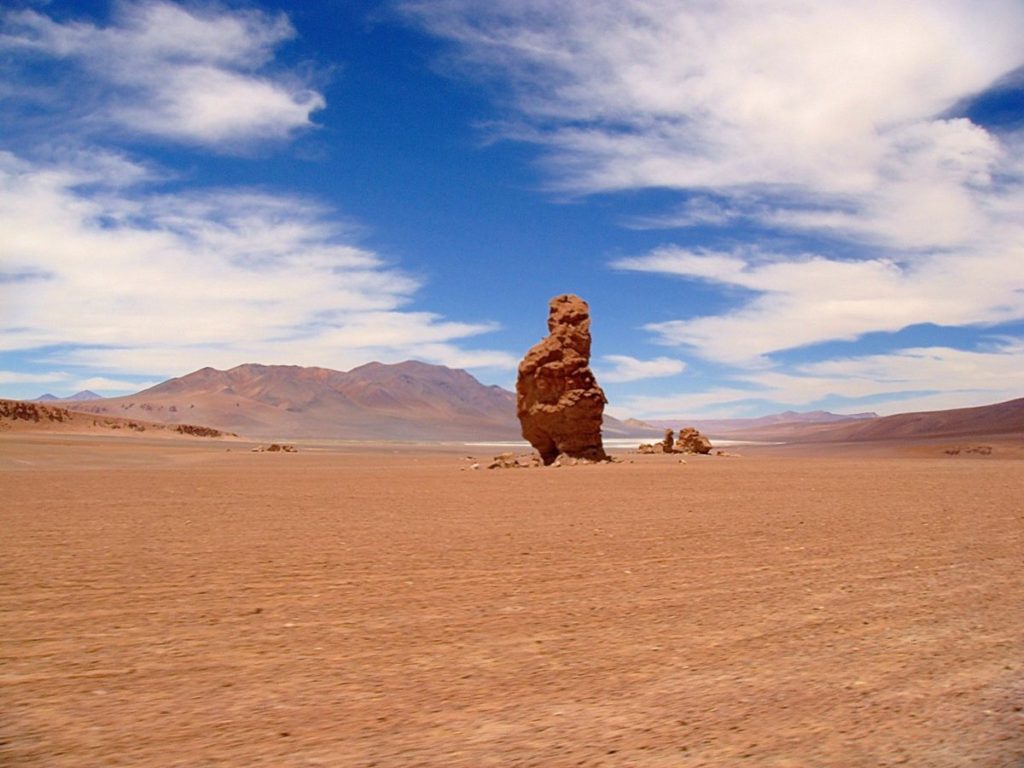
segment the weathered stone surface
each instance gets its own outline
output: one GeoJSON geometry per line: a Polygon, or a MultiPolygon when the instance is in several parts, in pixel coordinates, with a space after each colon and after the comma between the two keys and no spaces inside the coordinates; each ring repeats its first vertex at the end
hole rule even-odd
{"type": "Polygon", "coordinates": [[[662,443],[664,453],[669,453],[673,452],[674,438],[673,430],[669,429],[666,429],[662,443]]]}
{"type": "Polygon", "coordinates": [[[687,427],[680,430],[674,446],[674,452],[681,453],[708,454],[712,451],[712,446],[708,438],[692,427],[687,427]]]}
{"type": "Polygon", "coordinates": [[[517,411],[523,436],[538,452],[546,465],[552,464],[560,455],[591,460],[606,460],[601,433],[603,409],[607,401],[589,366],[591,341],[589,306],[579,296],[564,294],[550,300],[548,323],[549,336],[529,350],[519,366],[517,384],[517,411]]]}
{"type": "Polygon", "coordinates": [[[656,452],[655,445],[647,443],[643,443],[638,446],[637,452],[643,454],[653,454],[656,452]]]}

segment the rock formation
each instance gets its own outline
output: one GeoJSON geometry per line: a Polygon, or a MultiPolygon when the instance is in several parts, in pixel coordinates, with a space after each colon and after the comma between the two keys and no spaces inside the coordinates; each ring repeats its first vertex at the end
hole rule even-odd
{"type": "Polygon", "coordinates": [[[712,446],[708,438],[692,427],[687,427],[680,430],[674,448],[674,452],[681,453],[710,454],[712,446]]]}
{"type": "Polygon", "coordinates": [[[662,443],[662,451],[665,453],[673,453],[674,437],[674,432],[670,429],[666,429],[662,443]]]}
{"type": "Polygon", "coordinates": [[[603,448],[601,432],[603,409],[607,401],[589,366],[591,341],[589,308],[586,302],[574,295],[560,295],[550,301],[548,322],[549,336],[529,350],[519,366],[517,384],[517,411],[523,436],[539,453],[545,465],[550,465],[562,454],[568,457],[595,461],[608,459],[603,448]]]}

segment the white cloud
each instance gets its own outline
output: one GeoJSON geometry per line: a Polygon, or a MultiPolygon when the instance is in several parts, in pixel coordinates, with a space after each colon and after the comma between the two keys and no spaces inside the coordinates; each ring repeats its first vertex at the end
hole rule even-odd
{"type": "Polygon", "coordinates": [[[617,405],[618,412],[643,418],[667,418],[678,416],[727,417],[742,415],[748,407],[754,416],[765,412],[765,403],[774,403],[776,408],[816,408],[829,399],[850,401],[857,404],[838,409],[847,412],[875,411],[883,415],[900,412],[944,409],[999,402],[1020,397],[1024,391],[1024,339],[1008,339],[984,350],[961,350],[945,347],[908,348],[885,354],[859,356],[797,366],[790,372],[774,370],[752,372],[733,377],[739,386],[724,386],[701,392],[625,397],[617,405]]]}
{"type": "Polygon", "coordinates": [[[738,365],[761,367],[766,364],[765,356],[788,349],[836,339],[854,340],[867,331],[897,331],[910,325],[928,323],[943,325],[994,324],[1024,316],[1024,262],[1016,244],[994,240],[972,255],[943,253],[918,257],[914,262],[902,264],[886,259],[843,261],[811,255],[794,258],[748,250],[722,253],[671,248],[658,249],[644,256],[621,259],[613,263],[617,268],[693,278],[726,286],[737,286],[754,292],[754,296],[731,312],[646,325],[663,344],[688,346],[705,358],[738,365]]]}
{"type": "Polygon", "coordinates": [[[965,95],[980,90],[1021,63],[1020,36],[1024,26],[1024,10],[1016,0],[848,3],[843,0],[782,0],[752,4],[739,0],[681,4],[672,0],[571,0],[554,4],[525,0],[497,0],[484,6],[471,0],[408,2],[404,8],[433,32],[457,42],[459,55],[478,72],[495,74],[512,85],[518,110],[540,130],[538,137],[556,147],[568,183],[584,190],[664,186],[680,188],[717,188],[753,184],[795,184],[838,193],[866,190],[877,184],[888,148],[906,129],[953,106],[965,95]]]}
{"type": "Polygon", "coordinates": [[[617,267],[744,288],[755,294],[718,314],[647,325],[662,343],[685,345],[709,359],[760,370],[773,352],[927,322],[943,325],[988,324],[1024,318],[1024,133],[997,135],[955,114],[956,107],[1024,64],[1024,6],[1017,0],[868,0],[786,0],[677,3],[673,0],[569,0],[555,4],[531,0],[411,2],[403,7],[428,30],[453,42],[453,60],[468,77],[490,77],[507,84],[511,98],[510,137],[547,146],[555,186],[585,193],[650,188],[686,190],[689,201],[667,213],[635,217],[627,227],[722,226],[733,243],[751,239],[747,224],[766,226],[780,234],[823,233],[844,241],[843,259],[823,254],[768,252],[749,245],[718,252],[671,247],[614,263],[617,267]]]}
{"type": "MultiPolygon", "coordinates": [[[[111,166],[111,161],[84,160],[77,165],[41,166],[0,152],[0,260],[4,273],[22,277],[0,282],[0,350],[21,351],[71,346],[59,353],[60,364],[86,366],[117,374],[176,375],[206,365],[228,367],[245,362],[284,362],[345,368],[375,359],[390,361],[416,357],[449,364],[471,363],[476,367],[513,367],[515,361],[501,352],[464,350],[454,343],[495,329],[493,324],[448,321],[437,314],[407,309],[420,283],[374,254],[348,243],[345,227],[337,224],[333,212],[305,198],[239,189],[156,194],[139,185],[110,187],[97,169],[111,166]]],[[[147,177],[142,169],[130,172],[131,162],[121,158],[119,180],[147,177]]]]}
{"type": "Polygon", "coordinates": [[[62,372],[27,372],[8,371],[0,370],[0,384],[9,384],[60,383],[66,381],[70,378],[69,374],[62,372]]]}
{"type": "Polygon", "coordinates": [[[77,380],[73,386],[78,391],[90,390],[99,393],[134,393],[153,386],[160,382],[154,381],[148,381],[144,382],[123,380],[106,377],[90,377],[77,380]]]}
{"type": "Polygon", "coordinates": [[[626,355],[606,355],[601,359],[612,367],[598,371],[598,380],[610,383],[620,383],[672,376],[681,373],[685,368],[685,362],[667,357],[659,357],[648,360],[642,360],[626,355]]]}
{"type": "MultiPolygon", "coordinates": [[[[58,22],[36,11],[10,12],[3,17],[7,31],[0,39],[0,46],[26,56],[34,54],[68,60],[81,66],[91,79],[105,86],[87,119],[100,125],[115,124],[134,132],[189,143],[227,148],[260,140],[280,139],[311,125],[310,114],[326,106],[323,97],[290,74],[268,72],[275,48],[294,36],[294,30],[285,15],[273,15],[253,10],[200,9],[156,0],[121,3],[111,26],[102,27],[86,22],[58,22]]],[[[64,98],[84,99],[90,88],[64,98]]]]}

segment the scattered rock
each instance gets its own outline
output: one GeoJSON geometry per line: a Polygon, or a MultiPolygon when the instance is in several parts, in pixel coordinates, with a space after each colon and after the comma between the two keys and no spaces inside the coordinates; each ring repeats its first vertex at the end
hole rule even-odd
{"type": "Polygon", "coordinates": [[[968,454],[973,454],[985,456],[991,455],[993,450],[991,446],[987,445],[979,445],[962,449],[959,447],[951,448],[944,451],[947,455],[954,456],[960,455],[961,453],[968,454]]]}
{"type": "Polygon", "coordinates": [[[643,454],[653,454],[656,452],[655,445],[645,443],[638,446],[637,452],[643,454]]]}
{"type": "Polygon", "coordinates": [[[283,444],[273,443],[266,446],[260,445],[250,450],[253,452],[287,452],[292,453],[297,452],[297,448],[293,445],[289,444],[283,444]]]}
{"type": "Polygon", "coordinates": [[[607,400],[589,366],[591,341],[589,306],[578,296],[565,294],[556,297],[550,302],[548,324],[549,336],[529,350],[519,366],[517,384],[517,412],[521,425],[523,437],[538,451],[545,465],[553,465],[560,455],[591,460],[605,460],[607,456],[603,448],[601,429],[603,410],[607,400]]]}
{"type": "Polygon", "coordinates": [[[200,437],[222,437],[226,435],[237,436],[233,433],[226,433],[220,430],[208,427],[185,424],[180,424],[173,428],[179,433],[200,437]]]}
{"type": "Polygon", "coordinates": [[[508,469],[527,468],[540,466],[540,458],[535,455],[525,455],[517,456],[512,453],[502,453],[495,457],[493,461],[488,465],[488,469],[508,469]]]}

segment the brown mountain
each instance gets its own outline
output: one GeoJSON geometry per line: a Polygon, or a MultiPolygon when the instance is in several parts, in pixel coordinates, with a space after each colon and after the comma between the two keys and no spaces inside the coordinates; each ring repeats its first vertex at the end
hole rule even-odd
{"type": "MultiPolygon", "coordinates": [[[[246,364],[224,371],[208,367],[162,383],[134,395],[68,405],[77,411],[129,416],[168,423],[198,423],[250,437],[301,438],[449,440],[519,439],[514,394],[500,387],[483,385],[466,371],[412,361],[395,364],[370,363],[347,372],[315,367],[246,364]]],[[[609,436],[636,434],[628,427],[609,417],[605,424],[609,436]]]]}
{"type": "Polygon", "coordinates": [[[486,387],[466,372],[412,361],[393,365],[373,363],[345,372],[315,367],[246,364],[225,371],[207,367],[132,395],[73,405],[79,411],[125,415],[170,423],[184,422],[199,423],[252,437],[366,439],[465,439],[508,436],[515,428],[513,395],[498,387],[486,387]]]}
{"type": "Polygon", "coordinates": [[[1024,433],[1024,398],[996,404],[951,410],[908,413],[831,423],[779,423],[740,431],[729,434],[754,439],[783,440],[791,442],[852,442],[953,437],[977,437],[1024,433]]]}

